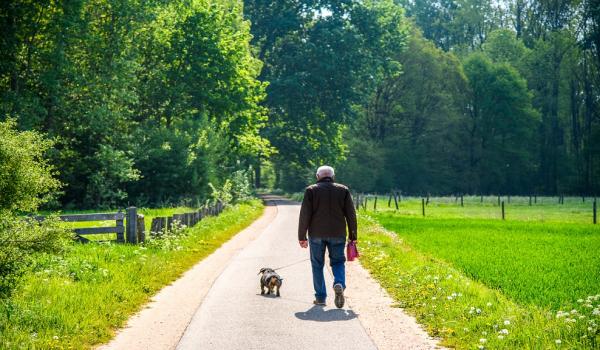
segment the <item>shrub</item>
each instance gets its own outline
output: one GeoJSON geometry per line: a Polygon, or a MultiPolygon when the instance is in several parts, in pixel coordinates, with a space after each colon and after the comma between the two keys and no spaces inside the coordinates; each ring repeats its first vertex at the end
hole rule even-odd
{"type": "Polygon", "coordinates": [[[248,171],[242,170],[238,170],[233,173],[231,177],[231,181],[232,185],[231,192],[232,198],[234,202],[238,202],[250,199],[252,193],[251,188],[248,171]]]}
{"type": "Polygon", "coordinates": [[[33,219],[29,218],[20,218],[13,215],[7,211],[0,211],[0,298],[9,296],[21,277],[34,260],[36,254],[43,253],[57,253],[63,251],[72,236],[72,233],[61,227],[58,218],[51,217],[40,223],[33,219]]]}
{"type": "Polygon", "coordinates": [[[45,152],[52,147],[53,142],[43,138],[42,134],[32,131],[19,132],[15,128],[14,120],[0,122],[0,211],[34,211],[51,197],[60,187],[60,182],[53,177],[54,173],[52,168],[43,157],[45,152]]]}

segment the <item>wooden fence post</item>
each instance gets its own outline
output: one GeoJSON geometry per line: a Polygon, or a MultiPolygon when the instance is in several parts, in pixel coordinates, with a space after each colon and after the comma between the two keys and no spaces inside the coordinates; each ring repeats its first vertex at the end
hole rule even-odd
{"type": "Polygon", "coordinates": [[[126,211],[126,242],[132,244],[137,244],[137,207],[128,207],[126,211]]]}
{"type": "Polygon", "coordinates": [[[388,201],[388,208],[392,207],[391,206],[392,194],[390,193],[388,201]]]}
{"type": "Polygon", "coordinates": [[[594,200],[593,205],[593,224],[597,224],[597,207],[596,200],[594,200]]]}
{"type": "Polygon", "coordinates": [[[512,196],[508,195],[507,198],[509,204],[510,202],[510,197],[512,196]]]}
{"type": "Polygon", "coordinates": [[[480,203],[483,203],[483,195],[480,195],[480,203]]]}
{"type": "Polygon", "coordinates": [[[503,200],[501,203],[502,221],[503,220],[505,220],[505,205],[503,200]]]}
{"type": "Polygon", "coordinates": [[[360,194],[357,193],[356,200],[356,210],[359,210],[360,208],[360,194]]]}
{"type": "Polygon", "coordinates": [[[377,209],[377,203],[378,197],[379,196],[375,195],[374,206],[374,211],[378,210],[377,209]]]}
{"type": "Polygon", "coordinates": [[[532,197],[530,194],[529,199],[529,206],[532,206],[532,197]]]}
{"type": "Polygon", "coordinates": [[[368,201],[368,197],[365,196],[363,204],[363,210],[367,211],[365,210],[367,210],[368,201]]]}
{"type": "Polygon", "coordinates": [[[427,193],[426,201],[426,205],[428,205],[430,201],[430,193],[427,193]]]}
{"type": "MultiPolygon", "coordinates": [[[[125,242],[124,235],[124,230],[123,230],[119,233],[117,233],[117,243],[123,243],[125,242]]],[[[116,222],[116,226],[119,227],[124,228],[124,220],[122,219],[117,219],[116,222]]],[[[121,211],[118,212],[121,213],[121,211]]]]}
{"type": "Polygon", "coordinates": [[[463,196],[463,195],[462,193],[460,197],[461,207],[464,207],[463,196]]]}
{"type": "Polygon", "coordinates": [[[394,192],[394,198],[395,206],[396,210],[399,210],[399,206],[398,201],[397,194],[398,193],[394,192]]]}
{"type": "Polygon", "coordinates": [[[425,216],[425,200],[426,199],[422,198],[422,215],[425,216]]]}
{"type": "Polygon", "coordinates": [[[145,229],[145,224],[144,215],[140,214],[138,214],[137,219],[137,242],[140,243],[146,242],[145,241],[146,234],[145,229]]]}

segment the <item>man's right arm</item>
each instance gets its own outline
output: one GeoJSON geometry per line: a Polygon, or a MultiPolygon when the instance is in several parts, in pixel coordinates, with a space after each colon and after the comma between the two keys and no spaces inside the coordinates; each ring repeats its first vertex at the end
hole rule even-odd
{"type": "Polygon", "coordinates": [[[355,209],[353,201],[350,193],[347,189],[345,198],[344,211],[345,216],[348,227],[348,239],[352,241],[357,241],[357,222],[355,209]]]}
{"type": "Polygon", "coordinates": [[[308,187],[305,192],[301,207],[299,220],[298,233],[298,241],[307,241],[307,231],[311,221],[312,211],[312,193],[308,187]]]}

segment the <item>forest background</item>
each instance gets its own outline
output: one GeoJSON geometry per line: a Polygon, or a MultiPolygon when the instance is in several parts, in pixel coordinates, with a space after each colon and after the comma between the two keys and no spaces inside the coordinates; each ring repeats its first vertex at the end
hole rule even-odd
{"type": "MultiPolygon", "coordinates": [[[[316,167],[325,163],[335,166],[339,180],[362,192],[386,192],[393,188],[411,194],[599,194],[600,183],[600,0],[543,0],[325,1],[137,0],[19,0],[0,3],[0,122],[2,167],[16,167],[11,161],[18,149],[44,161],[31,164],[51,172],[58,182],[41,175],[22,187],[48,194],[46,208],[100,208],[126,205],[151,206],[200,203],[228,182],[250,177],[256,186],[297,191],[312,181],[316,167]]],[[[2,177],[0,184],[5,190],[19,181],[2,177]]]]}

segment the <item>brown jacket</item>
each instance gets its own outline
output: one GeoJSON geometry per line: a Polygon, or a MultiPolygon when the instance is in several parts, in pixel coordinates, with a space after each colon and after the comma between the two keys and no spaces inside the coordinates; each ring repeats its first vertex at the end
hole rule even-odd
{"type": "Polygon", "coordinates": [[[318,238],[346,237],[346,224],[348,227],[348,240],[357,240],[357,227],[356,214],[351,195],[347,187],[343,185],[335,183],[332,178],[327,177],[320,180],[316,183],[306,188],[301,208],[299,222],[298,235],[298,239],[302,241],[307,239],[307,229],[309,237],[318,238]]]}

